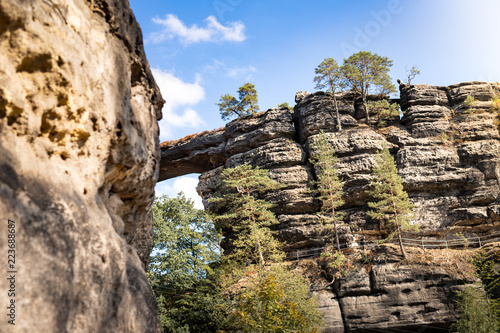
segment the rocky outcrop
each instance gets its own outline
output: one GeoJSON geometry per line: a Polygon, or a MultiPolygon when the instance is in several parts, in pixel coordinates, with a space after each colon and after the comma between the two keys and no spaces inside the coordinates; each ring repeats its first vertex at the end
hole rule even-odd
{"type": "Polygon", "coordinates": [[[293,140],[295,133],[292,116],[287,107],[271,109],[254,116],[250,116],[232,121],[222,129],[204,132],[198,135],[190,136],[180,140],[161,143],[161,160],[159,181],[191,173],[200,173],[208,171],[225,164],[227,159],[232,156],[265,145],[271,140],[278,138],[293,140]]]}
{"type": "MultiPolygon", "coordinates": [[[[153,78],[143,51],[141,31],[126,1],[101,0],[35,1],[4,0],[0,4],[0,125],[0,214],[3,226],[0,230],[0,251],[7,253],[7,219],[15,221],[15,296],[7,300],[8,281],[2,273],[0,286],[5,304],[13,298],[16,307],[15,332],[160,332],[155,299],[149,287],[145,273],[151,244],[152,228],[151,208],[160,159],[157,122],[161,117],[162,98],[153,78]]],[[[12,327],[3,315],[0,331],[9,333],[12,327]]]]}
{"type": "MultiPolygon", "coordinates": [[[[320,92],[312,94],[301,92],[297,94],[293,117],[284,109],[272,109],[261,115],[234,121],[218,132],[218,139],[210,146],[197,145],[197,141],[207,143],[203,135],[163,146],[162,157],[182,153],[176,160],[161,160],[166,169],[173,163],[188,165],[199,156],[211,157],[218,161],[211,166],[206,163],[198,187],[207,209],[211,208],[207,200],[215,190],[220,172],[225,168],[246,163],[268,169],[271,177],[285,184],[284,190],[268,195],[267,199],[277,204],[275,209],[280,223],[276,228],[287,252],[324,246],[325,242],[318,213],[320,206],[310,190],[316,173],[309,161],[319,130],[324,131],[338,158],[337,166],[340,177],[344,180],[345,204],[340,209],[345,215],[339,227],[343,234],[360,233],[375,240],[383,235],[378,222],[372,220],[366,215],[371,176],[376,152],[387,146],[395,158],[407,192],[415,207],[414,222],[420,225],[420,232],[409,237],[428,239],[456,239],[458,231],[467,236],[492,234],[500,229],[500,174],[499,170],[500,152],[498,111],[491,100],[500,94],[500,83],[469,82],[445,87],[426,85],[401,86],[400,106],[404,115],[401,120],[391,123],[389,127],[381,128],[365,123],[356,98],[347,93],[339,98],[339,108],[343,131],[338,132],[333,102],[330,96],[320,92]],[[468,95],[476,98],[472,106],[463,104],[468,95]],[[197,147],[191,150],[182,148],[190,145],[197,147]]],[[[385,327],[408,328],[414,325],[447,325],[457,318],[450,296],[452,289],[468,281],[441,272],[414,267],[392,273],[393,266],[383,263],[359,279],[365,287],[349,286],[325,296],[320,293],[323,309],[334,309],[336,301],[345,316],[349,312],[352,318],[344,317],[344,328],[353,332],[385,327]],[[375,322],[377,316],[387,315],[386,308],[392,306],[394,311],[380,327],[375,322]]],[[[331,315],[332,327],[338,324],[338,316],[331,315]]],[[[163,178],[170,177],[165,171],[163,178]]]]}

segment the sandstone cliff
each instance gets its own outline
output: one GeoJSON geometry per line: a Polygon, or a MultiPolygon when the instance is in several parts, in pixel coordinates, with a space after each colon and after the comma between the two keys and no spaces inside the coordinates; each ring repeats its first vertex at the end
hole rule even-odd
{"type": "Polygon", "coordinates": [[[0,250],[4,257],[7,252],[7,219],[15,221],[15,296],[6,300],[6,291],[10,285],[2,272],[0,287],[3,311],[0,332],[159,332],[155,299],[148,285],[144,269],[148,261],[152,229],[151,205],[154,199],[154,187],[158,174],[159,152],[157,120],[161,118],[162,98],[151,74],[143,49],[141,31],[126,1],[110,0],[53,0],[33,1],[1,0],[0,5],[0,162],[0,215],[2,220],[0,250]],[[6,302],[12,299],[16,302],[15,326],[8,324],[5,315],[6,302]]]}
{"type": "MultiPolygon", "coordinates": [[[[375,152],[387,146],[395,157],[407,192],[415,206],[415,222],[421,226],[420,234],[410,236],[423,240],[456,240],[458,231],[466,236],[484,236],[500,231],[500,148],[497,111],[491,100],[500,94],[500,83],[470,82],[444,87],[425,85],[400,86],[400,104],[404,116],[384,128],[364,124],[356,99],[347,94],[341,99],[340,111],[343,131],[337,132],[332,98],[321,92],[310,94],[303,92],[297,94],[293,115],[286,108],[272,109],[259,115],[235,120],[222,129],[193,136],[186,139],[162,144],[160,179],[165,179],[186,173],[202,172],[197,190],[204,199],[205,207],[210,209],[207,199],[213,194],[220,172],[225,168],[246,163],[268,169],[272,178],[287,185],[284,190],[268,195],[267,199],[277,204],[275,210],[280,223],[277,230],[287,252],[324,246],[325,240],[319,228],[319,204],[309,191],[316,172],[308,161],[314,140],[321,129],[325,132],[338,157],[338,170],[345,183],[345,204],[339,209],[345,213],[342,229],[344,234],[363,234],[370,239],[377,239],[382,235],[378,222],[372,220],[366,215],[368,197],[365,192],[369,187],[375,152]],[[471,106],[465,105],[464,101],[469,94],[478,100],[471,106]]],[[[380,262],[369,273],[358,272],[359,286],[345,286],[342,292],[334,288],[326,296],[322,294],[322,306],[333,318],[329,330],[333,332],[358,331],[387,327],[403,329],[420,325],[447,326],[457,318],[452,301],[454,289],[472,280],[431,267],[411,266],[395,269],[394,264],[380,262]],[[391,307],[395,310],[382,321],[378,317],[385,316],[391,307]]]]}

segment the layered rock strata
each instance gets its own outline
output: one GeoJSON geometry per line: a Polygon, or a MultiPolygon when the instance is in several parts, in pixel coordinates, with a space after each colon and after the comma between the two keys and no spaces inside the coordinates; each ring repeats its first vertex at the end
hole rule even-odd
{"type": "MultiPolygon", "coordinates": [[[[0,326],[1,332],[160,332],[155,300],[145,274],[152,238],[152,206],[160,161],[157,120],[161,118],[162,98],[153,78],[143,50],[141,31],[126,1],[101,0],[35,1],[0,1],[0,136],[0,215],[2,220],[0,251],[7,254],[7,219],[15,222],[16,261],[13,269],[15,277],[15,326],[8,323],[4,313],[0,326]]],[[[4,311],[9,283],[3,274],[0,283],[4,311]]]]}
{"type": "MultiPolygon", "coordinates": [[[[492,100],[500,94],[500,83],[469,82],[445,87],[422,85],[401,86],[400,105],[404,116],[383,129],[364,122],[363,115],[355,98],[347,94],[340,99],[340,119],[343,131],[337,132],[335,109],[329,96],[321,92],[313,94],[302,92],[297,94],[293,117],[286,109],[272,109],[263,114],[234,121],[218,132],[162,145],[162,168],[168,169],[170,165],[188,166],[197,159],[217,161],[205,164],[197,169],[201,174],[198,189],[207,209],[211,208],[207,201],[215,190],[220,172],[225,168],[246,163],[268,169],[270,177],[287,185],[283,191],[270,194],[266,198],[277,204],[275,209],[280,223],[276,228],[287,252],[317,247],[325,245],[325,238],[321,231],[320,206],[310,190],[316,173],[309,161],[319,130],[324,131],[338,158],[337,166],[340,177],[344,180],[345,203],[340,209],[344,214],[342,234],[363,234],[369,239],[376,239],[384,235],[378,222],[371,220],[366,213],[372,170],[377,150],[388,147],[395,158],[407,192],[415,208],[414,223],[420,224],[420,233],[407,236],[420,239],[447,240],[456,239],[459,232],[466,236],[486,235],[500,231],[499,171],[500,153],[498,110],[492,100]],[[470,95],[477,100],[470,105],[463,102],[470,95]],[[206,138],[211,135],[213,142],[208,146],[206,138]],[[180,156],[172,161],[167,156],[180,156]]],[[[409,299],[400,303],[385,327],[399,327],[398,320],[405,327],[410,327],[411,322],[446,326],[456,318],[449,290],[466,282],[450,275],[446,277],[438,272],[419,273],[411,270],[397,273],[399,277],[391,277],[392,266],[380,266],[360,280],[369,280],[362,291],[358,290],[356,296],[333,289],[333,295],[322,303],[324,308],[332,308],[336,298],[340,303],[346,330],[355,332],[378,327],[373,320],[359,314],[356,306],[364,296],[363,304],[383,304],[387,294],[409,299]],[[391,289],[386,285],[405,283],[414,294],[411,298],[401,290],[391,289]],[[446,282],[446,291],[438,284],[426,285],[427,275],[446,282]],[[417,309],[412,315],[404,313],[406,307],[417,309]],[[422,303],[426,298],[430,299],[427,305],[422,303]]],[[[167,171],[161,171],[160,179],[172,177],[167,171]]],[[[380,313],[384,313],[384,305],[380,305],[380,313]]]]}

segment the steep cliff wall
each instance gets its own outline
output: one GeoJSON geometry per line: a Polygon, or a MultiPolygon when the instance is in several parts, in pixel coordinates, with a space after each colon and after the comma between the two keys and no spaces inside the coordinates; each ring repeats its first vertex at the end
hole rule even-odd
{"type": "Polygon", "coordinates": [[[0,286],[3,312],[0,332],[159,332],[155,299],[148,285],[144,269],[147,265],[152,231],[151,207],[158,173],[159,151],[157,120],[161,118],[162,98],[152,76],[143,50],[141,31],[126,1],[112,0],[52,0],[34,1],[1,0],[0,5],[0,152],[0,213],[2,224],[0,231],[0,250],[4,258],[0,286]],[[7,291],[13,284],[5,278],[7,246],[7,219],[15,222],[15,293],[6,300],[7,291]],[[5,314],[7,301],[15,301],[15,326],[8,324],[5,314]]]}
{"type": "Polygon", "coordinates": [[[287,243],[287,250],[323,245],[324,241],[317,231],[319,204],[308,191],[315,174],[312,166],[308,161],[312,144],[321,129],[325,132],[338,157],[338,171],[345,183],[345,205],[340,209],[345,212],[346,232],[362,231],[378,237],[379,226],[366,216],[367,191],[370,182],[375,152],[387,146],[396,159],[405,188],[416,207],[415,220],[421,227],[420,236],[445,238],[460,231],[470,235],[483,234],[500,229],[499,210],[500,148],[497,111],[493,109],[492,97],[500,95],[500,85],[496,83],[469,82],[445,87],[425,85],[401,86],[401,107],[405,116],[384,128],[366,125],[356,110],[354,98],[347,96],[341,100],[340,108],[343,131],[337,132],[332,99],[323,93],[298,93],[293,116],[286,108],[268,110],[262,114],[233,121],[223,129],[182,140],[161,144],[162,156],[160,180],[191,172],[204,172],[200,177],[198,191],[204,199],[209,198],[217,183],[217,176],[223,168],[246,163],[268,169],[272,178],[288,185],[282,192],[271,194],[268,199],[277,204],[276,212],[280,220],[280,234],[287,243]],[[472,108],[463,104],[469,94],[477,99],[472,108]]]}
{"type": "MultiPolygon", "coordinates": [[[[377,222],[370,219],[366,214],[368,197],[365,192],[369,187],[376,152],[387,146],[395,158],[407,192],[415,206],[415,222],[421,226],[420,233],[411,237],[425,239],[456,239],[459,231],[466,236],[491,234],[500,231],[500,141],[498,116],[491,99],[500,95],[500,83],[469,82],[445,87],[426,85],[401,86],[400,104],[405,116],[384,128],[366,125],[353,97],[346,94],[341,100],[340,108],[343,131],[337,132],[332,98],[321,92],[310,94],[303,92],[297,94],[293,116],[286,108],[269,110],[265,113],[231,122],[224,129],[206,133],[183,140],[162,144],[161,180],[182,174],[182,170],[202,172],[198,188],[207,209],[211,208],[207,201],[215,190],[220,172],[225,168],[246,163],[268,169],[272,178],[287,185],[284,190],[268,195],[267,199],[277,204],[275,210],[280,223],[277,228],[285,250],[289,252],[326,245],[320,230],[319,204],[309,191],[316,172],[308,161],[314,140],[321,129],[325,132],[338,157],[338,171],[344,181],[345,203],[340,209],[345,215],[341,229],[343,234],[359,233],[376,240],[383,235],[377,222]],[[469,94],[478,100],[471,106],[465,105],[464,101],[469,94]],[[169,173],[173,164],[177,173],[169,173]]],[[[338,287],[320,294],[323,310],[329,317],[329,332],[359,331],[388,327],[413,329],[420,325],[447,326],[457,318],[453,304],[453,290],[472,280],[434,266],[410,265],[397,266],[388,260],[375,263],[373,270],[359,272],[343,280],[344,287],[338,287]],[[360,285],[352,285],[351,279],[358,281],[360,285]],[[389,316],[386,309],[394,309],[389,316]]]]}

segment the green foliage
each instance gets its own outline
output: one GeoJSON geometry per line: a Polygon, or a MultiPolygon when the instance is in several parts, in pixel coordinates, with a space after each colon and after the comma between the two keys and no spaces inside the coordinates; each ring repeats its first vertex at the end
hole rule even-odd
{"type": "Polygon", "coordinates": [[[405,230],[417,231],[419,226],[411,223],[413,206],[409,200],[408,195],[403,189],[402,180],[398,173],[396,164],[388,149],[384,148],[383,150],[378,152],[376,157],[377,163],[373,169],[372,190],[366,191],[370,196],[376,200],[368,203],[368,206],[374,209],[367,213],[372,218],[385,222],[390,231],[389,239],[397,234],[403,256],[406,258],[406,254],[401,237],[401,232],[405,230]]]}
{"type": "Polygon", "coordinates": [[[484,254],[480,252],[474,256],[473,262],[477,269],[478,275],[482,282],[474,285],[465,286],[461,291],[457,292],[458,297],[457,302],[458,308],[462,315],[460,320],[450,327],[456,332],[463,333],[487,333],[500,332],[500,299],[494,299],[492,293],[494,289],[500,287],[500,278],[496,277],[496,273],[494,269],[495,263],[492,261],[484,259],[484,254]]]}
{"type": "Polygon", "coordinates": [[[448,134],[447,133],[443,131],[443,132],[440,133],[440,138],[443,143],[447,141],[449,141],[449,139],[450,139],[448,134]]]}
{"type": "Polygon", "coordinates": [[[473,114],[477,111],[474,109],[474,105],[475,107],[477,101],[473,96],[469,95],[468,95],[465,100],[464,99],[463,105],[467,107],[467,110],[463,111],[463,113],[469,114],[473,114]]]}
{"type": "Polygon", "coordinates": [[[148,274],[148,279],[157,301],[161,322],[164,330],[170,332],[207,332],[212,322],[206,318],[212,318],[211,308],[206,304],[219,302],[216,294],[205,291],[215,289],[207,287],[208,282],[207,277],[214,272],[209,264],[219,259],[219,244],[221,237],[203,210],[195,209],[193,201],[186,198],[181,192],[175,199],[164,196],[156,199],[153,208],[153,221],[154,225],[151,256],[148,274]]]}
{"type": "Polygon", "coordinates": [[[223,120],[228,120],[234,117],[238,118],[253,114],[259,111],[258,100],[257,92],[254,85],[250,83],[246,83],[238,89],[239,100],[229,94],[221,96],[219,103],[215,104],[219,106],[220,115],[223,120]]]}
{"type": "Polygon", "coordinates": [[[340,278],[346,276],[348,272],[352,270],[354,266],[351,260],[338,250],[334,250],[332,246],[330,246],[322,252],[320,256],[320,260],[327,262],[327,267],[333,270],[333,274],[335,278],[340,278]]]}
{"type": "Polygon", "coordinates": [[[235,326],[243,332],[253,333],[296,332],[318,332],[322,321],[318,309],[317,299],[310,297],[308,288],[309,282],[301,275],[280,267],[275,267],[267,271],[261,270],[256,274],[247,277],[246,288],[236,297],[235,326]]]}
{"type": "Polygon", "coordinates": [[[290,106],[288,102],[283,102],[285,103],[281,103],[277,106],[280,108],[285,108],[285,107],[289,109],[290,113],[293,113],[294,112],[294,108],[290,106]]]}
{"type": "Polygon", "coordinates": [[[166,285],[170,288],[187,290],[197,281],[205,277],[210,268],[208,263],[219,259],[219,243],[221,238],[208,217],[203,210],[195,209],[193,201],[185,197],[181,192],[176,199],[164,196],[155,200],[153,208],[153,220],[154,226],[152,244],[153,249],[149,269],[149,275],[154,278],[155,283],[166,285]]]}
{"type": "Polygon", "coordinates": [[[452,325],[453,332],[464,333],[489,333],[500,332],[500,322],[499,318],[500,312],[493,305],[492,300],[487,297],[483,289],[479,286],[465,286],[462,291],[457,293],[458,299],[458,308],[462,316],[458,322],[452,325]]]}
{"type": "Polygon", "coordinates": [[[455,235],[461,240],[463,241],[464,247],[465,248],[467,249],[469,247],[470,243],[468,239],[466,237],[462,232],[457,232],[455,235]]]}
{"type": "Polygon", "coordinates": [[[334,104],[336,109],[336,115],[338,130],[342,131],[341,124],[336,93],[345,89],[346,85],[345,77],[344,78],[340,67],[336,61],[332,58],[325,58],[321,63],[315,70],[314,82],[316,82],[316,86],[315,88],[319,90],[327,88],[327,91],[331,92],[334,100],[334,104]]]}
{"type": "Polygon", "coordinates": [[[411,82],[416,76],[421,74],[420,70],[415,66],[412,66],[410,69],[406,68],[407,82],[406,84],[409,85],[411,85],[411,82]]]}
{"type": "Polygon", "coordinates": [[[241,165],[237,167],[225,169],[221,174],[220,181],[214,198],[209,201],[214,203],[221,213],[213,217],[220,229],[231,229],[238,234],[234,243],[235,249],[232,256],[239,260],[255,260],[258,255],[258,261],[262,266],[266,260],[275,261],[283,255],[278,247],[279,243],[275,241],[271,233],[260,229],[278,223],[275,215],[269,209],[274,205],[258,197],[272,191],[280,190],[285,186],[269,178],[268,171],[257,167],[253,168],[249,165],[241,165]]]}
{"type": "MultiPolygon", "coordinates": [[[[482,282],[484,289],[489,297],[492,298],[494,297],[494,291],[500,287],[500,277],[498,277],[495,268],[496,265],[494,261],[490,260],[486,260],[485,256],[483,252],[480,252],[475,254],[473,258],[473,262],[478,271],[478,274],[482,282]]],[[[496,300],[497,310],[500,310],[500,299],[496,300]]],[[[500,315],[500,311],[498,314],[500,315]]]]}
{"type": "Polygon", "coordinates": [[[492,108],[496,113],[500,114],[500,99],[496,94],[491,100],[492,104],[492,108]]]}
{"type": "MultiPolygon", "coordinates": [[[[259,198],[269,192],[280,190],[284,186],[270,179],[267,170],[244,165],[238,167],[225,169],[221,174],[215,197],[209,200],[217,206],[219,214],[214,216],[219,228],[234,232],[235,238],[232,244],[234,248],[229,255],[225,256],[226,262],[223,266],[225,273],[219,275],[218,280],[225,296],[232,301],[231,313],[225,321],[219,322],[219,326],[227,327],[227,331],[250,332],[317,332],[321,321],[317,308],[317,301],[309,296],[308,281],[299,275],[283,268],[279,265],[265,266],[266,262],[272,261],[278,263],[283,260],[284,254],[280,249],[280,244],[273,236],[271,231],[268,227],[279,222],[270,210],[271,204],[259,198]]],[[[223,307],[222,313],[228,313],[227,308],[223,307]]]]}
{"type": "Polygon", "coordinates": [[[387,120],[391,119],[395,117],[399,116],[399,105],[396,103],[389,103],[386,99],[382,99],[384,100],[367,102],[367,106],[369,110],[369,112],[373,114],[373,116],[377,121],[377,127],[385,127],[387,124],[387,120]]]}
{"type": "Polygon", "coordinates": [[[468,95],[464,101],[463,103],[466,107],[470,108],[474,107],[477,101],[473,96],[469,95],[468,95]]]}
{"type": "Polygon", "coordinates": [[[316,89],[320,90],[325,89],[333,94],[336,92],[345,88],[345,79],[343,78],[341,69],[337,62],[332,58],[325,58],[315,70],[316,75],[313,81],[316,82],[316,89]]]}
{"type": "Polygon", "coordinates": [[[367,123],[369,120],[369,110],[367,106],[367,96],[372,89],[376,89],[380,93],[388,94],[397,90],[391,82],[391,78],[389,75],[389,71],[393,61],[385,57],[374,54],[368,51],[360,51],[345,59],[341,68],[342,74],[350,87],[361,95],[363,103],[365,106],[366,117],[367,123]]]}
{"type": "Polygon", "coordinates": [[[338,176],[337,170],[335,166],[337,161],[335,154],[332,147],[329,143],[325,133],[322,130],[313,143],[312,148],[312,155],[310,162],[316,167],[317,179],[314,183],[318,188],[314,191],[319,194],[318,198],[322,203],[321,212],[325,215],[323,228],[328,232],[332,238],[335,237],[338,251],[340,251],[340,247],[337,226],[338,221],[342,219],[343,215],[337,212],[336,209],[344,204],[343,195],[343,185],[338,176]]]}

